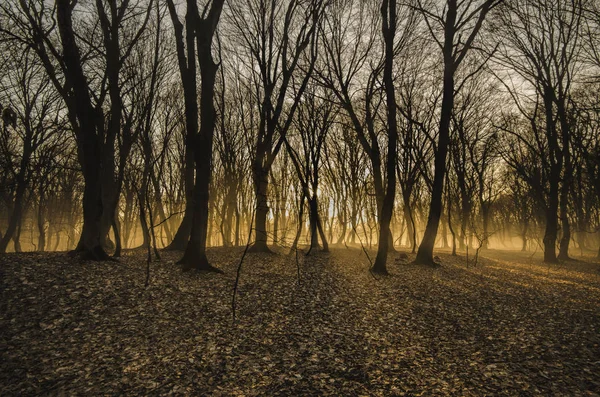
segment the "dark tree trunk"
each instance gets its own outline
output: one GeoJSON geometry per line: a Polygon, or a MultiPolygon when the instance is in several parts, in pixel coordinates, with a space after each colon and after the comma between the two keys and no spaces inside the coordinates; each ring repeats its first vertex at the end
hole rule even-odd
{"type": "Polygon", "coordinates": [[[568,215],[568,209],[569,193],[572,183],[573,170],[572,167],[570,145],[570,124],[567,118],[565,102],[564,97],[560,97],[557,102],[557,109],[560,123],[562,139],[562,157],[564,170],[560,192],[560,217],[562,232],[559,248],[558,260],[569,260],[569,247],[571,236],[571,230],[568,215]]]}
{"type": "Polygon", "coordinates": [[[234,243],[234,228],[233,219],[237,204],[237,196],[236,187],[232,180],[230,181],[227,188],[226,203],[225,215],[224,220],[224,246],[232,246],[234,243]]]}
{"type": "Polygon", "coordinates": [[[470,218],[471,212],[471,206],[468,199],[461,192],[461,200],[462,204],[461,213],[460,237],[459,244],[459,249],[464,250],[467,243],[468,235],[467,230],[470,218]]]}
{"type": "MultiPolygon", "coordinates": [[[[191,203],[193,199],[193,194],[189,194],[189,199],[186,199],[186,205],[184,211],[184,216],[171,243],[164,250],[171,251],[180,251],[185,250],[191,232],[192,226],[192,216],[193,212],[191,207],[191,203]]],[[[191,173],[193,176],[193,168],[191,173]]]]}
{"type": "MultiPolygon", "coordinates": [[[[558,203],[551,196],[549,205],[546,209],[546,226],[543,240],[544,246],[544,262],[551,263],[557,263],[558,261],[555,250],[558,231],[557,216],[558,203]]],[[[554,183],[550,182],[553,186],[554,183]]]]}
{"type": "Polygon", "coordinates": [[[545,234],[543,239],[544,247],[544,262],[551,263],[557,263],[558,259],[556,255],[556,244],[558,233],[558,222],[557,218],[559,207],[559,183],[562,164],[562,154],[558,146],[556,126],[553,113],[553,103],[552,99],[554,95],[552,88],[545,86],[543,95],[546,126],[546,133],[548,141],[549,160],[550,164],[549,175],[549,193],[545,210],[546,222],[545,234]]]}
{"type": "Polygon", "coordinates": [[[241,216],[236,202],[235,211],[235,215],[236,219],[235,226],[235,246],[240,246],[240,218],[241,216]]]}
{"type": "Polygon", "coordinates": [[[338,236],[338,238],[335,244],[340,245],[345,242],[346,233],[347,229],[347,210],[345,206],[345,202],[343,199],[342,202],[338,204],[338,221],[340,224],[342,229],[341,230],[338,236]]]}
{"type": "Polygon", "coordinates": [[[437,150],[435,151],[434,166],[435,167],[428,219],[424,235],[414,262],[427,265],[436,265],[432,257],[441,215],[445,174],[446,170],[446,161],[450,139],[450,126],[454,104],[455,89],[454,84],[454,73],[464,59],[481,27],[485,18],[491,7],[499,3],[491,0],[485,0],[478,11],[478,16],[467,39],[461,44],[460,34],[458,43],[454,42],[457,30],[467,22],[462,20],[463,15],[457,20],[458,9],[461,2],[454,0],[448,0],[445,5],[446,15],[444,22],[444,33],[443,56],[444,65],[443,88],[440,120],[438,134],[437,150]]]}
{"type": "MultiPolygon", "coordinates": [[[[439,125],[438,146],[435,155],[434,165],[435,167],[433,184],[427,225],[414,262],[427,265],[434,265],[433,255],[433,251],[440,220],[442,207],[442,200],[448,148],[451,116],[454,103],[454,67],[452,57],[452,47],[454,32],[450,30],[446,31],[445,56],[445,62],[443,92],[440,123],[439,125]]],[[[447,18],[451,19],[450,10],[447,18]]],[[[455,11],[452,20],[456,17],[455,11]]]]}
{"type": "Polygon", "coordinates": [[[120,257],[122,252],[122,245],[120,229],[120,224],[117,213],[115,211],[112,224],[112,229],[114,234],[115,240],[115,250],[113,254],[113,257],[120,257]]]}
{"type": "Polygon", "coordinates": [[[456,235],[454,229],[452,225],[452,205],[451,201],[450,192],[448,188],[447,189],[447,219],[448,227],[450,231],[452,238],[452,256],[456,256],[457,253],[456,248],[456,235]]]}
{"type": "MultiPolygon", "coordinates": [[[[24,202],[24,198],[27,185],[27,174],[33,149],[31,145],[32,141],[32,131],[26,126],[27,130],[24,142],[23,150],[18,172],[16,178],[16,189],[14,197],[14,203],[9,218],[7,229],[4,235],[0,235],[0,253],[6,252],[9,242],[14,236],[23,214],[24,202]]],[[[4,128],[5,136],[9,136],[7,130],[8,126],[5,121],[3,128],[4,128]]],[[[42,198],[40,198],[40,207],[41,205],[42,198]]]]}
{"type": "Polygon", "coordinates": [[[302,232],[303,226],[304,204],[305,200],[305,196],[306,195],[302,194],[299,205],[298,224],[298,226],[296,234],[293,242],[291,248],[292,251],[297,249],[298,242],[300,238],[302,232]]]}
{"type": "MultiPolygon", "coordinates": [[[[183,219],[172,241],[165,249],[180,251],[185,250],[190,237],[193,221],[193,208],[195,156],[194,152],[195,140],[198,133],[198,107],[196,73],[195,32],[196,19],[192,10],[186,13],[186,33],[184,46],[183,24],[179,21],[175,5],[172,0],[167,2],[175,34],[178,63],[184,94],[186,132],[185,151],[184,184],[186,201],[183,219]]],[[[196,3],[188,0],[188,6],[190,10],[197,9],[196,3]]]]}
{"type": "Polygon", "coordinates": [[[140,223],[142,231],[143,243],[137,248],[143,248],[149,250],[151,243],[150,229],[148,223],[148,218],[146,212],[146,201],[145,196],[142,191],[138,195],[138,199],[140,218],[140,223]]]}
{"type": "Polygon", "coordinates": [[[415,253],[416,249],[416,231],[415,224],[411,208],[409,203],[408,205],[405,198],[405,202],[403,206],[403,212],[405,220],[407,226],[407,230],[410,247],[412,253],[415,253]]]}
{"type": "Polygon", "coordinates": [[[273,182],[273,187],[275,199],[275,207],[273,211],[273,226],[272,239],[275,246],[279,245],[279,233],[280,223],[279,225],[280,217],[280,205],[281,199],[280,192],[277,185],[273,182]]]}
{"type": "MultiPolygon", "coordinates": [[[[116,220],[118,203],[121,191],[125,168],[132,145],[131,132],[128,126],[123,127],[123,104],[120,80],[121,69],[123,62],[121,58],[120,30],[122,22],[122,17],[121,13],[124,9],[117,7],[117,2],[113,0],[105,2],[96,0],[96,6],[99,15],[100,27],[102,32],[105,52],[106,72],[110,102],[110,109],[109,118],[103,141],[102,156],[102,168],[101,175],[103,210],[101,221],[101,244],[106,248],[115,249],[115,256],[120,256],[121,245],[119,232],[116,228],[118,224],[116,220]],[[121,137],[120,160],[117,175],[115,175],[115,144],[118,137],[121,137]],[[112,227],[115,240],[114,244],[110,239],[109,233],[112,227]],[[109,3],[110,13],[106,14],[104,3],[109,3]]],[[[100,132],[105,128],[101,119],[97,127],[100,132]]]]}
{"type": "MultiPolygon", "coordinates": [[[[110,231],[113,225],[116,214],[116,210],[120,193],[114,175],[115,165],[114,142],[106,142],[103,146],[103,158],[102,162],[103,166],[100,183],[102,192],[102,202],[103,210],[101,220],[101,243],[105,250],[114,250],[117,242],[113,242],[110,237],[110,231]],[[105,154],[109,152],[112,154],[105,154]]],[[[113,131],[110,135],[114,134],[113,131]]]]}
{"type": "Polygon", "coordinates": [[[387,180],[387,185],[380,212],[380,227],[378,249],[377,255],[373,267],[373,272],[381,274],[387,274],[386,262],[391,239],[391,246],[393,249],[393,238],[390,229],[390,225],[393,214],[393,208],[395,196],[396,184],[396,173],[397,151],[398,133],[397,129],[395,89],[393,82],[394,41],[396,26],[396,0],[384,0],[381,9],[383,20],[382,30],[385,43],[385,57],[384,74],[383,78],[385,87],[387,107],[388,139],[388,149],[386,166],[387,180]]]}
{"type": "Polygon", "coordinates": [[[19,253],[23,252],[21,246],[20,239],[22,228],[22,218],[20,218],[17,225],[17,228],[14,234],[13,238],[14,250],[15,252],[19,253]]]}
{"type": "MultiPolygon", "coordinates": [[[[81,235],[75,251],[84,253],[84,255],[91,259],[104,260],[109,259],[101,243],[101,222],[103,210],[101,195],[101,187],[98,182],[99,178],[99,170],[85,161],[84,170],[84,178],[83,213],[83,226],[81,235]]],[[[89,148],[85,151],[91,154],[87,158],[92,157],[97,153],[92,154],[96,150],[89,148]]]]}
{"type": "Polygon", "coordinates": [[[443,222],[443,220],[441,221],[442,229],[442,247],[443,249],[447,249],[451,247],[450,246],[448,242],[448,227],[447,222],[443,222]]]}
{"type": "Polygon", "coordinates": [[[123,238],[124,246],[129,248],[129,244],[131,235],[131,231],[133,223],[132,219],[134,218],[129,215],[133,216],[134,202],[133,203],[134,198],[134,194],[133,189],[127,189],[125,197],[125,207],[124,211],[125,215],[123,222],[123,238]]]}
{"type": "Polygon", "coordinates": [[[183,265],[183,270],[195,269],[203,271],[209,271],[222,272],[210,264],[206,255],[207,238],[209,218],[209,192],[212,169],[212,158],[216,113],[214,105],[214,88],[218,66],[214,61],[212,55],[212,43],[215,30],[219,20],[224,0],[215,0],[206,19],[200,19],[197,9],[194,8],[194,19],[196,23],[196,29],[198,56],[201,74],[201,96],[200,105],[201,127],[196,139],[194,150],[194,160],[196,168],[196,181],[193,194],[193,221],[190,239],[183,257],[179,262],[183,265]]]}
{"type": "Polygon", "coordinates": [[[45,251],[46,243],[45,217],[44,210],[45,205],[44,200],[44,195],[42,190],[39,200],[39,205],[37,213],[38,235],[38,239],[37,250],[41,252],[45,251]]]}
{"type": "Polygon", "coordinates": [[[248,251],[251,252],[271,252],[267,244],[268,237],[267,228],[267,216],[269,211],[268,202],[268,176],[269,170],[264,168],[262,165],[263,159],[258,157],[256,158],[254,168],[254,179],[256,199],[255,220],[255,241],[248,251]]]}
{"type": "Polygon", "coordinates": [[[482,249],[488,249],[489,245],[489,221],[490,205],[488,202],[484,202],[482,201],[480,205],[481,205],[482,211],[482,216],[483,236],[482,249]]]}
{"type": "Polygon", "coordinates": [[[168,222],[164,221],[167,217],[163,206],[163,202],[161,198],[161,192],[159,182],[154,171],[151,169],[150,176],[154,190],[154,192],[156,207],[158,211],[158,215],[162,221],[162,227],[166,235],[166,239],[170,242],[174,239],[168,222]]]}
{"type": "Polygon", "coordinates": [[[313,249],[317,249],[321,248],[319,244],[319,236],[323,245],[323,251],[328,253],[329,249],[328,243],[323,229],[321,220],[318,209],[318,201],[315,192],[312,197],[308,199],[309,207],[309,220],[311,241],[310,244],[309,252],[312,252],[313,249]]]}
{"type": "Polygon", "coordinates": [[[70,119],[74,123],[73,128],[76,134],[79,161],[82,167],[84,182],[83,205],[83,228],[76,250],[89,259],[102,260],[109,259],[101,243],[101,223],[103,215],[102,190],[101,183],[102,171],[102,144],[97,122],[98,114],[92,105],[87,82],[83,72],[81,59],[76,42],[72,24],[72,12],[74,5],[70,0],[56,0],[57,20],[63,51],[63,60],[66,71],[65,76],[71,91],[67,99],[71,114],[70,119]]]}
{"type": "Polygon", "coordinates": [[[319,214],[317,212],[317,226],[319,234],[320,237],[323,245],[322,251],[325,252],[329,252],[329,248],[328,241],[325,235],[325,233],[323,227],[323,223],[319,214]]]}
{"type": "Polygon", "coordinates": [[[309,206],[309,222],[311,239],[309,251],[320,248],[318,238],[317,224],[318,220],[318,206],[315,194],[308,200],[309,206]]]}
{"type": "MultiPolygon", "coordinates": [[[[22,216],[23,211],[25,188],[25,169],[22,164],[17,179],[17,186],[14,198],[14,205],[10,215],[7,229],[4,235],[1,236],[0,241],[0,253],[6,252],[9,243],[14,236],[22,216]]],[[[25,158],[25,152],[24,150],[23,158],[25,158]]]]}

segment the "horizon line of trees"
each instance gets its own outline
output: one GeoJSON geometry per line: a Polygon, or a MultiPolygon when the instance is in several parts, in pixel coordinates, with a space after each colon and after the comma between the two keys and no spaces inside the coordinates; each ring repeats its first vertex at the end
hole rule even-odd
{"type": "Polygon", "coordinates": [[[521,250],[542,249],[546,263],[569,259],[570,250],[600,250],[600,1],[596,0],[467,0],[240,0],[163,0],[19,1],[0,4],[0,252],[30,250],[73,250],[90,259],[104,260],[135,247],[183,251],[182,268],[218,271],[206,258],[206,246],[241,246],[251,233],[251,252],[270,252],[270,244],[294,249],[304,243],[310,251],[353,243],[378,249],[372,271],[385,275],[388,252],[400,246],[417,254],[416,263],[434,265],[434,248],[481,249],[520,242],[521,250]]]}

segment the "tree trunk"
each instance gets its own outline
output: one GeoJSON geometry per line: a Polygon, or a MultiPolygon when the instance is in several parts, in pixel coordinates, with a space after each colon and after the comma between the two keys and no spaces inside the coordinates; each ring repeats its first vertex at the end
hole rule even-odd
{"type": "Polygon", "coordinates": [[[236,202],[235,209],[236,222],[235,225],[235,246],[240,246],[240,213],[236,202]]]}
{"type": "Polygon", "coordinates": [[[37,250],[41,252],[45,251],[46,243],[45,217],[44,212],[44,196],[42,192],[39,199],[40,203],[38,208],[37,217],[38,233],[39,231],[38,238],[37,250]]]}
{"type": "Polygon", "coordinates": [[[447,219],[448,227],[450,231],[452,238],[452,256],[456,256],[457,253],[456,248],[456,235],[454,229],[452,225],[452,207],[450,193],[451,192],[447,191],[447,219]]]}
{"type": "Polygon", "coordinates": [[[329,248],[328,241],[325,235],[325,233],[323,227],[323,223],[319,214],[317,212],[317,226],[318,230],[323,246],[322,251],[325,252],[329,252],[329,248]]]}
{"type": "Polygon", "coordinates": [[[15,200],[14,204],[13,209],[9,218],[8,226],[5,234],[1,237],[0,242],[0,253],[6,252],[9,243],[13,238],[17,229],[19,223],[21,219],[23,210],[23,201],[25,190],[25,182],[21,183],[18,183],[17,188],[15,195],[15,200]]]}
{"type": "Polygon", "coordinates": [[[267,231],[267,217],[269,210],[267,198],[268,192],[268,173],[270,172],[261,165],[263,160],[262,158],[258,158],[255,160],[254,173],[256,201],[255,218],[255,243],[249,248],[248,252],[271,252],[267,245],[268,234],[267,231]]]}
{"type": "Polygon", "coordinates": [[[152,169],[150,172],[150,176],[154,192],[156,207],[158,210],[158,215],[163,223],[162,222],[162,227],[166,235],[167,241],[173,241],[173,236],[168,222],[164,221],[167,217],[163,206],[163,202],[161,198],[161,193],[159,181],[154,171],[152,169]]]}
{"type": "Polygon", "coordinates": [[[205,271],[223,272],[209,264],[206,254],[207,237],[209,218],[209,192],[212,169],[212,157],[215,127],[216,123],[216,113],[214,105],[214,87],[218,66],[214,61],[212,55],[212,42],[215,29],[225,0],[219,0],[212,3],[207,19],[201,19],[195,10],[198,57],[201,74],[201,88],[200,107],[201,125],[199,133],[196,137],[194,151],[194,160],[196,168],[196,178],[193,195],[193,221],[190,239],[183,257],[179,262],[183,265],[183,270],[195,269],[205,271]]]}
{"type": "Polygon", "coordinates": [[[236,191],[235,186],[232,181],[228,185],[227,195],[225,199],[226,201],[226,205],[224,221],[224,247],[232,246],[234,241],[233,218],[236,208],[237,204],[236,191]]]}
{"type": "Polygon", "coordinates": [[[411,252],[415,254],[416,248],[416,232],[415,223],[413,217],[412,211],[409,204],[405,200],[403,207],[403,212],[405,220],[407,227],[408,236],[411,252]]]}
{"type": "Polygon", "coordinates": [[[447,222],[443,222],[443,220],[441,224],[442,226],[442,247],[443,249],[447,249],[451,247],[450,246],[448,242],[448,227],[447,222]]]}
{"type": "MultiPolygon", "coordinates": [[[[434,164],[435,168],[433,184],[427,224],[415,261],[416,263],[428,265],[434,265],[433,255],[433,251],[440,220],[442,207],[442,199],[446,166],[446,161],[448,149],[451,116],[454,102],[454,71],[451,59],[445,59],[444,82],[441,115],[439,129],[438,147],[435,156],[434,164]]],[[[449,38],[446,38],[446,46],[452,46],[453,38],[448,42],[449,38]]],[[[450,47],[449,54],[452,50],[450,47]]],[[[444,51],[448,52],[448,48],[444,51]]]]}
{"type": "Polygon", "coordinates": [[[13,238],[14,250],[15,252],[19,253],[23,252],[21,246],[20,239],[22,228],[22,218],[20,218],[17,225],[17,228],[14,234],[13,238]]]}
{"type": "Polygon", "coordinates": [[[555,250],[557,235],[558,228],[557,221],[557,211],[558,203],[556,203],[556,199],[553,200],[551,196],[550,201],[550,205],[546,209],[546,223],[545,232],[543,240],[544,246],[544,262],[551,263],[557,263],[558,261],[555,250]]]}
{"type": "Polygon", "coordinates": [[[146,201],[144,193],[140,192],[138,195],[139,210],[140,216],[140,223],[142,231],[143,243],[137,248],[143,248],[149,251],[149,248],[151,244],[150,230],[148,224],[148,220],[146,212],[146,201]]]}
{"type": "Polygon", "coordinates": [[[168,251],[181,251],[185,249],[191,232],[192,226],[192,219],[193,211],[191,203],[194,195],[190,195],[190,199],[186,200],[186,204],[184,212],[184,216],[171,243],[167,247],[163,248],[168,251]]]}
{"type": "Polygon", "coordinates": [[[99,115],[92,105],[87,82],[83,72],[82,62],[76,42],[72,22],[73,4],[68,0],[56,0],[57,20],[63,51],[63,59],[67,84],[71,89],[71,93],[67,99],[73,128],[76,134],[79,160],[82,167],[84,182],[83,205],[83,229],[75,251],[82,253],[87,258],[97,260],[105,260],[109,259],[101,243],[101,223],[104,211],[102,200],[101,171],[103,167],[102,145],[97,120],[99,115]]]}
{"type": "Polygon", "coordinates": [[[568,210],[569,192],[572,182],[572,176],[573,172],[572,167],[570,151],[570,125],[567,119],[566,108],[564,102],[564,98],[561,97],[557,102],[557,109],[561,128],[562,140],[562,157],[564,169],[560,194],[560,217],[562,232],[559,248],[559,252],[558,259],[563,260],[569,260],[569,247],[571,236],[571,230],[568,215],[568,210]]]}
{"type": "Polygon", "coordinates": [[[345,201],[342,205],[342,203],[338,203],[338,221],[340,224],[342,229],[338,235],[338,238],[335,244],[337,245],[341,245],[345,240],[347,228],[347,210],[345,206],[345,201]]]}
{"type": "MultiPolygon", "coordinates": [[[[31,140],[31,133],[27,130],[27,135],[24,141],[24,146],[18,174],[16,178],[17,184],[14,199],[14,204],[9,219],[7,229],[4,235],[0,235],[0,253],[6,252],[9,242],[14,236],[22,217],[24,204],[24,199],[26,188],[26,174],[29,167],[30,158],[32,153],[31,140]]],[[[7,127],[5,122],[4,128],[5,132],[7,127]]]]}
{"type": "Polygon", "coordinates": [[[131,222],[128,214],[133,214],[133,200],[134,194],[133,189],[126,190],[125,201],[125,211],[124,209],[125,216],[123,221],[124,225],[123,230],[123,242],[125,247],[129,247],[129,244],[131,235],[131,231],[133,222],[131,222]]]}
{"type": "Polygon", "coordinates": [[[383,20],[382,30],[385,43],[385,49],[384,82],[386,95],[387,109],[388,137],[388,148],[386,168],[387,178],[387,186],[380,213],[380,227],[378,251],[373,267],[373,272],[381,274],[387,274],[386,262],[389,248],[393,248],[393,239],[390,228],[390,225],[393,214],[393,207],[395,198],[398,131],[397,130],[395,89],[393,81],[394,40],[396,25],[396,0],[384,0],[381,9],[383,20]]]}
{"type": "Polygon", "coordinates": [[[548,146],[550,166],[549,173],[549,193],[546,206],[546,227],[543,240],[544,244],[544,262],[551,263],[558,263],[555,249],[558,232],[558,224],[557,217],[559,206],[559,185],[562,163],[562,154],[558,146],[556,127],[553,112],[553,99],[554,93],[551,87],[545,86],[543,96],[546,126],[546,133],[548,141],[548,146]]]}
{"type": "Polygon", "coordinates": [[[273,244],[275,246],[279,245],[279,231],[280,223],[279,225],[280,217],[280,202],[281,198],[279,190],[277,185],[273,180],[273,187],[275,199],[275,207],[273,211],[273,230],[272,234],[273,244]]]}
{"type": "Polygon", "coordinates": [[[482,249],[486,250],[489,246],[489,215],[490,209],[489,204],[483,202],[481,203],[482,211],[483,237],[484,239],[482,243],[482,249]]]}
{"type": "Polygon", "coordinates": [[[179,20],[175,6],[173,1],[169,0],[167,3],[175,33],[178,63],[184,94],[186,133],[185,150],[184,185],[186,202],[183,219],[172,241],[164,250],[179,251],[186,249],[190,236],[193,222],[194,212],[193,208],[195,156],[194,151],[194,145],[198,129],[198,101],[197,96],[195,38],[196,40],[195,26],[196,18],[193,14],[194,3],[188,2],[189,9],[186,15],[186,35],[184,48],[183,25],[179,20]]]}
{"type": "Polygon", "coordinates": [[[115,211],[113,219],[112,228],[114,234],[115,240],[115,250],[113,254],[113,257],[119,257],[121,256],[122,248],[122,244],[120,230],[120,224],[117,213],[115,211]]]}
{"type": "Polygon", "coordinates": [[[309,200],[308,198],[309,208],[309,221],[311,240],[310,244],[309,251],[320,248],[318,240],[317,222],[318,216],[318,206],[315,193],[309,200]]]}
{"type": "MultiPolygon", "coordinates": [[[[84,168],[84,180],[83,209],[83,226],[81,235],[75,251],[84,253],[87,258],[99,260],[107,260],[108,256],[105,251],[101,243],[101,222],[103,210],[101,195],[101,187],[99,183],[99,171],[96,166],[91,166],[90,161],[85,161],[84,168]]],[[[95,151],[93,148],[88,148],[87,153],[94,153],[89,157],[94,157],[95,151]]]]}
{"type": "Polygon", "coordinates": [[[467,243],[467,228],[469,223],[471,211],[471,207],[469,203],[465,201],[469,200],[464,198],[462,200],[461,218],[459,248],[462,250],[464,250],[467,243]]]}
{"type": "Polygon", "coordinates": [[[299,208],[298,221],[298,226],[296,234],[293,242],[291,248],[292,251],[297,249],[298,242],[300,238],[302,232],[303,224],[304,206],[305,196],[303,193],[300,200],[299,208]]]}
{"type": "Polygon", "coordinates": [[[559,244],[559,250],[558,259],[563,260],[570,260],[569,253],[568,254],[571,236],[571,232],[570,223],[568,217],[568,182],[563,180],[561,188],[559,209],[561,226],[562,233],[561,238],[559,244]]]}

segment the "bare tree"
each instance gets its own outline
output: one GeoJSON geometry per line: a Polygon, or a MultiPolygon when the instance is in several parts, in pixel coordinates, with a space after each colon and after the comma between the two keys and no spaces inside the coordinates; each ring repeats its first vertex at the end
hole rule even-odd
{"type": "Polygon", "coordinates": [[[15,249],[19,246],[16,233],[22,221],[28,191],[32,188],[32,180],[35,175],[34,160],[43,145],[57,132],[59,121],[58,113],[59,109],[58,97],[52,89],[50,81],[43,73],[42,67],[31,50],[19,46],[4,53],[7,74],[0,79],[0,102],[4,104],[2,112],[2,132],[0,140],[0,153],[8,164],[3,164],[4,170],[10,171],[10,179],[5,181],[4,188],[13,187],[7,200],[8,214],[7,226],[0,238],[0,252],[6,252],[11,239],[15,239],[15,249]]]}
{"type": "MultiPolygon", "coordinates": [[[[48,8],[45,2],[36,3],[20,1],[18,7],[3,7],[10,22],[9,28],[1,30],[10,40],[24,44],[35,51],[49,79],[65,103],[69,120],[77,141],[78,153],[85,182],[83,213],[84,224],[77,250],[94,259],[106,259],[107,234],[112,225],[118,239],[115,216],[120,190],[119,180],[115,177],[115,144],[117,137],[128,133],[127,125],[122,123],[122,95],[121,66],[142,36],[149,18],[151,1],[146,8],[137,3],[124,2],[119,4],[114,0],[105,4],[98,1],[95,8],[74,1],[57,0],[55,8],[48,8]],[[87,7],[93,19],[80,23],[74,22],[73,14],[76,6],[87,7]],[[93,31],[99,26],[102,32],[102,41],[97,41],[93,31]],[[105,114],[106,108],[110,108],[109,114],[105,114]],[[93,23],[96,16],[98,24],[93,23]]],[[[121,160],[127,158],[126,148],[122,147],[121,160]]],[[[124,160],[117,165],[123,168],[124,160]]]]}
{"type": "Polygon", "coordinates": [[[302,190],[301,194],[308,200],[310,229],[311,237],[309,252],[319,247],[318,239],[320,235],[324,251],[328,251],[328,243],[325,236],[324,227],[319,211],[318,196],[320,178],[321,160],[326,138],[335,120],[335,115],[336,108],[327,94],[319,94],[313,82],[307,89],[303,103],[298,108],[296,115],[293,132],[297,132],[298,139],[293,139],[293,134],[285,139],[286,149],[298,176],[302,190]],[[294,141],[299,141],[298,145],[301,149],[295,149],[293,145],[294,141]]]}
{"type": "Polygon", "coordinates": [[[502,2],[502,0],[468,1],[447,0],[442,10],[435,4],[430,4],[426,7],[419,0],[419,9],[423,14],[428,28],[432,37],[442,51],[444,68],[443,77],[443,92],[437,144],[434,163],[435,169],[428,219],[424,235],[418,250],[415,262],[429,265],[433,265],[433,251],[441,215],[444,181],[450,133],[450,126],[456,91],[460,89],[461,85],[455,86],[455,73],[473,46],[480,30],[489,11],[502,2]]]}
{"type": "Polygon", "coordinates": [[[495,60],[503,67],[509,67],[535,91],[533,113],[528,113],[532,107],[527,105],[533,102],[530,96],[519,93],[509,78],[502,81],[514,100],[519,112],[537,125],[532,125],[532,129],[543,128],[544,136],[540,136],[547,148],[537,152],[548,158],[540,158],[545,167],[547,185],[541,186],[545,195],[542,199],[546,216],[546,228],[544,238],[544,261],[555,262],[559,259],[568,259],[568,249],[571,236],[568,213],[569,190],[572,177],[571,144],[572,126],[569,117],[569,101],[571,90],[577,74],[581,32],[582,2],[578,0],[571,2],[555,2],[543,0],[529,0],[517,3],[507,3],[505,7],[499,8],[497,22],[494,32],[505,37],[496,54],[495,60]],[[558,235],[558,212],[562,228],[558,259],[554,250],[558,235]],[[544,114],[543,125],[535,116],[538,111],[544,114]]]}
{"type": "Polygon", "coordinates": [[[386,264],[388,251],[388,245],[390,238],[390,222],[392,217],[395,198],[396,180],[396,171],[398,134],[396,100],[393,73],[395,38],[397,25],[396,4],[396,0],[383,0],[381,8],[382,18],[382,32],[385,44],[385,58],[383,76],[383,80],[386,94],[388,139],[386,170],[387,185],[381,208],[381,212],[379,222],[380,228],[379,233],[378,252],[373,267],[373,272],[381,274],[387,274],[386,264]]]}
{"type": "Polygon", "coordinates": [[[269,211],[268,200],[269,173],[272,165],[284,142],[285,137],[292,123],[294,115],[314,67],[316,56],[316,40],[317,28],[325,7],[325,2],[321,0],[302,2],[295,0],[278,1],[255,0],[247,0],[231,5],[231,21],[235,28],[235,35],[239,36],[239,48],[245,49],[239,54],[247,65],[246,73],[251,73],[258,104],[258,111],[260,115],[252,168],[256,200],[255,223],[255,241],[250,252],[267,252],[267,215],[269,211]],[[294,80],[298,89],[291,91],[294,80]]]}
{"type": "Polygon", "coordinates": [[[209,264],[206,253],[209,218],[209,190],[211,177],[214,133],[217,120],[214,101],[215,93],[215,84],[218,68],[213,58],[212,51],[213,41],[225,0],[215,0],[205,5],[201,15],[196,0],[188,0],[186,14],[186,55],[183,46],[183,27],[177,16],[177,11],[172,0],[168,0],[168,4],[177,40],[177,49],[180,72],[186,100],[186,116],[187,138],[191,140],[193,149],[195,169],[195,181],[191,201],[193,213],[190,238],[183,256],[179,263],[183,265],[183,271],[193,269],[215,271],[220,271],[209,264]],[[190,91],[185,85],[196,86],[196,60],[200,68],[201,83],[200,96],[200,128],[197,133],[198,119],[198,110],[195,89],[190,91]]]}

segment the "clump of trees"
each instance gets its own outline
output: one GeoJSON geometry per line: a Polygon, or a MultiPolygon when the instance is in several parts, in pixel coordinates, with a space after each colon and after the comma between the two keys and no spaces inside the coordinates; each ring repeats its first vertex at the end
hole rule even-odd
{"type": "Polygon", "coordinates": [[[183,251],[182,268],[218,271],[206,259],[206,247],[242,245],[252,235],[250,252],[269,252],[271,244],[294,249],[306,244],[308,253],[350,244],[378,248],[372,271],[385,274],[388,253],[398,248],[415,251],[417,264],[434,265],[434,250],[503,247],[543,250],[547,263],[568,259],[573,251],[600,250],[600,131],[599,127],[600,7],[597,1],[502,0],[440,1],[274,0],[191,0],[21,1],[0,4],[0,251],[71,250],[91,259],[104,260],[137,246],[159,255],[159,248],[183,251]]]}

